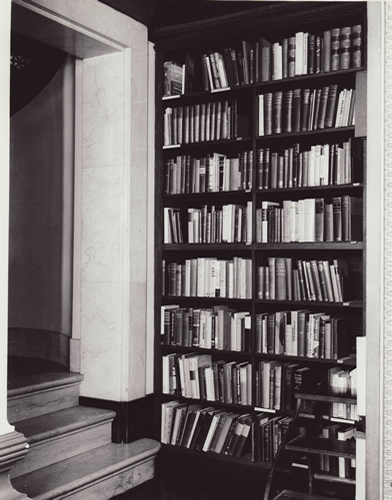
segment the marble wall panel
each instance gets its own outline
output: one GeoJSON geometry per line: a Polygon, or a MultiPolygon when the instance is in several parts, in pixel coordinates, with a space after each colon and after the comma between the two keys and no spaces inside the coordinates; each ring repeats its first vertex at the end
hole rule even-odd
{"type": "Polygon", "coordinates": [[[145,300],[142,308],[140,306],[140,296],[146,297],[146,282],[140,283],[131,283],[129,286],[130,310],[130,325],[129,348],[129,355],[132,361],[129,366],[129,377],[128,384],[129,400],[140,398],[145,396],[146,392],[145,383],[146,347],[146,305],[145,300]],[[143,379],[141,376],[143,373],[143,379]]]}
{"type": "Polygon", "coordinates": [[[124,103],[124,80],[123,61],[124,53],[119,53],[83,60],[83,147],[82,158],[83,168],[95,168],[119,165],[123,164],[124,130],[124,106],[129,103],[124,103]]]}
{"type": "Polygon", "coordinates": [[[121,379],[121,356],[123,341],[121,325],[121,306],[120,301],[122,285],[118,283],[105,283],[91,282],[83,284],[81,306],[81,327],[82,331],[81,354],[81,369],[85,378],[81,386],[81,395],[96,398],[121,401],[123,389],[121,379]]]}
{"type": "Polygon", "coordinates": [[[121,255],[119,242],[121,238],[121,206],[122,172],[120,167],[108,167],[104,168],[93,168],[83,169],[82,180],[82,245],[81,276],[82,282],[118,282],[122,279],[121,274],[121,255]]]}

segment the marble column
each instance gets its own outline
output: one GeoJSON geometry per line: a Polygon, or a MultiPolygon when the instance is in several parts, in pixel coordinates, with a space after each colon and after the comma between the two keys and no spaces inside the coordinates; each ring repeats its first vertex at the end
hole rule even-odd
{"type": "Polygon", "coordinates": [[[85,377],[81,390],[82,396],[119,401],[128,401],[145,396],[145,361],[147,256],[146,226],[147,206],[147,40],[137,48],[128,48],[119,53],[101,56],[83,60],[81,69],[82,95],[76,98],[82,105],[81,204],[81,220],[80,247],[81,251],[80,300],[81,371],[85,377]]]}
{"type": "MultiPolygon", "coordinates": [[[[26,495],[18,493],[12,488],[9,477],[9,471],[16,462],[24,457],[27,452],[27,443],[23,434],[16,432],[7,419],[7,353],[8,349],[7,342],[8,320],[8,225],[9,203],[9,70],[0,72],[0,86],[2,90],[2,109],[4,113],[1,117],[0,132],[0,152],[2,168],[0,170],[0,294],[0,497],[5,500],[13,500],[27,498],[26,495]]],[[[2,2],[0,21],[0,63],[2,68],[9,68],[10,45],[9,40],[10,22],[10,11],[11,1],[2,2]]]]}

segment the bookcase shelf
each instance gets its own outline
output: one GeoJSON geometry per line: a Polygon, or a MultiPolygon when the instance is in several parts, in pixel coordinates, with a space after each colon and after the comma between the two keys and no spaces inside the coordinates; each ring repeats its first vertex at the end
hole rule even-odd
{"type": "Polygon", "coordinates": [[[204,141],[189,143],[185,143],[170,145],[164,145],[162,150],[179,149],[190,150],[195,148],[199,149],[202,147],[213,149],[212,148],[228,146],[235,144],[251,143],[252,139],[251,137],[238,137],[234,139],[224,139],[209,141],[204,141]]]}
{"type": "Polygon", "coordinates": [[[294,356],[282,354],[264,353],[256,353],[255,356],[258,359],[265,359],[280,360],[286,362],[295,362],[305,364],[322,364],[330,366],[343,366],[352,367],[356,366],[355,360],[350,360],[342,358],[338,359],[329,359],[317,357],[299,356],[294,356]]]}
{"type": "Polygon", "coordinates": [[[317,307],[318,309],[323,308],[337,308],[358,309],[362,309],[363,307],[362,301],[355,300],[341,303],[337,302],[327,302],[305,301],[287,301],[269,300],[255,299],[255,303],[260,304],[268,305],[272,305],[276,304],[280,307],[290,306],[295,307],[317,307]]]}
{"type": "Polygon", "coordinates": [[[296,250],[303,251],[307,250],[316,251],[362,251],[364,248],[364,242],[354,241],[352,242],[314,242],[304,243],[300,242],[286,243],[255,243],[251,244],[235,243],[218,243],[212,244],[208,243],[178,244],[165,244],[162,250],[170,252],[190,252],[195,251],[199,252],[210,251],[216,251],[220,252],[231,251],[235,252],[240,251],[260,250],[261,251],[277,251],[296,250]]]}
{"type": "Polygon", "coordinates": [[[261,136],[257,136],[257,142],[267,142],[272,140],[287,139],[287,138],[294,139],[303,137],[314,136],[322,136],[326,135],[339,133],[341,135],[345,133],[349,134],[355,131],[355,126],[345,126],[347,127],[333,128],[327,128],[308,131],[294,132],[267,135],[261,136]]]}
{"type": "Polygon", "coordinates": [[[292,451],[296,451],[305,453],[324,454],[332,456],[343,457],[352,459],[355,458],[355,442],[351,441],[335,441],[328,439],[299,436],[286,445],[286,449],[292,451]]]}
{"type": "Polygon", "coordinates": [[[228,357],[232,357],[248,359],[251,353],[249,352],[230,350],[211,348],[189,347],[182,346],[176,345],[172,345],[162,344],[162,350],[164,353],[173,351],[186,353],[187,352],[206,353],[210,353],[214,355],[228,357]]]}
{"type": "Polygon", "coordinates": [[[271,467],[271,463],[264,462],[258,461],[259,462],[252,461],[251,457],[249,453],[240,458],[235,457],[223,454],[219,454],[215,453],[209,451],[207,452],[192,450],[178,446],[166,444],[164,446],[169,452],[186,456],[189,455],[195,458],[199,458],[217,461],[228,464],[234,464],[234,466],[244,466],[248,468],[260,469],[264,469],[268,471],[271,467]]]}
{"type": "MultiPolygon", "coordinates": [[[[196,451],[183,446],[164,444],[167,452],[264,470],[266,475],[281,451],[271,439],[274,434],[284,441],[295,417],[295,392],[306,404],[305,414],[312,404],[331,408],[324,412],[324,425],[357,426],[356,398],[304,390],[310,380],[317,387],[328,385],[337,373],[346,381],[354,377],[356,366],[356,337],[364,335],[365,315],[364,307],[366,242],[363,220],[366,203],[366,137],[358,137],[362,123],[360,82],[366,72],[366,2],[352,5],[298,2],[298,7],[287,1],[287,10],[272,2],[257,21],[245,12],[226,19],[201,21],[191,26],[159,31],[156,40],[156,211],[155,308],[156,352],[155,389],[165,427],[173,418],[181,432],[193,432],[187,419],[197,419],[212,406],[209,418],[222,428],[231,412],[235,415],[225,438],[243,432],[247,445],[241,458],[219,453],[196,451]],[[306,31],[320,37],[333,30],[361,25],[362,29],[362,62],[358,66],[335,70],[260,81],[251,67],[258,56],[262,72],[263,57],[255,55],[264,37],[275,46],[306,31]],[[327,86],[327,98],[333,103],[335,86],[337,98],[332,110],[332,124],[357,123],[349,126],[330,126],[331,122],[306,121],[300,132],[283,132],[291,127],[272,127],[273,134],[259,124],[263,100],[267,95],[287,97],[291,92],[301,92],[300,114],[304,112],[304,92],[313,92],[313,98],[327,86]],[[238,51],[254,79],[249,83],[208,90],[201,63],[212,53],[217,65],[220,53],[227,49],[238,51]],[[182,390],[190,380],[221,394],[225,384],[235,391],[243,390],[249,399],[237,398],[251,404],[227,404],[222,401],[183,397],[177,394],[199,394],[182,390]],[[167,86],[162,77],[164,62],[183,67],[185,94],[162,97],[167,86]],[[324,226],[317,237],[303,237],[305,225],[313,223],[306,219],[303,203],[322,205],[324,226]],[[355,120],[336,120],[339,92],[351,92],[355,99],[355,120]],[[202,140],[202,127],[211,127],[212,115],[200,126],[208,105],[215,109],[214,121],[222,127],[212,140],[202,140]],[[301,330],[301,340],[307,347],[299,349],[297,321],[303,313],[307,330],[301,330]],[[282,217],[290,217],[290,227],[301,224],[301,236],[293,230],[288,238],[282,217]],[[270,215],[268,236],[260,220],[264,223],[269,204],[278,211],[270,215]],[[231,237],[223,231],[223,217],[230,217],[231,237]],[[343,417],[332,411],[336,404],[345,405],[343,417]],[[272,157],[279,169],[272,183],[272,157]],[[314,357],[281,354],[318,352],[314,357]],[[175,385],[175,392],[167,394],[168,381],[175,385]],[[338,224],[344,225],[347,236],[339,235],[338,224]],[[165,413],[173,401],[179,401],[179,406],[165,413]],[[248,44],[254,52],[245,63],[248,44]],[[271,300],[264,297],[276,297],[302,300],[271,300]],[[300,265],[308,273],[301,282],[300,265]],[[297,347],[282,350],[282,342],[297,347]],[[334,289],[326,290],[329,275],[334,289]],[[222,110],[225,105],[231,112],[226,116],[222,110]],[[221,243],[204,243],[200,241],[225,241],[221,243]],[[291,292],[282,294],[282,286],[291,292]],[[204,283],[199,290],[195,282],[204,283]]],[[[355,443],[300,435],[287,445],[289,450],[336,457],[355,458],[355,443]]],[[[320,480],[353,485],[353,480],[319,471],[320,480]]],[[[283,103],[281,109],[276,103],[272,120],[284,120],[290,105],[283,103]]],[[[305,420],[318,421],[315,414],[308,414],[305,420]]],[[[345,119],[353,108],[348,100],[345,119]]],[[[207,76],[211,88],[217,83],[207,76]]],[[[158,425],[157,436],[163,431],[158,425]]]]}
{"type": "Polygon", "coordinates": [[[356,404],[357,400],[356,397],[349,396],[342,394],[332,394],[326,391],[321,390],[317,393],[311,393],[297,392],[295,396],[297,399],[306,400],[316,401],[331,402],[349,404],[356,404]]]}
{"type": "Polygon", "coordinates": [[[316,81],[323,80],[331,80],[335,81],[342,77],[344,78],[350,75],[354,75],[359,72],[366,71],[365,66],[360,68],[350,68],[345,70],[341,70],[333,71],[326,73],[317,73],[310,75],[301,75],[274,81],[262,82],[255,84],[257,89],[267,87],[265,88],[271,87],[275,89],[281,85],[290,86],[290,87],[298,82],[316,81]]]}

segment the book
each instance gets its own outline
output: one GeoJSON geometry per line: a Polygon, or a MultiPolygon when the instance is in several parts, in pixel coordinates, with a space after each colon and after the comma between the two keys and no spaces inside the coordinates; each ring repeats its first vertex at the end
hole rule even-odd
{"type": "Polygon", "coordinates": [[[330,47],[330,58],[331,56],[330,65],[330,71],[336,71],[340,69],[340,28],[335,28],[331,30],[330,47]]]}
{"type": "Polygon", "coordinates": [[[174,61],[168,61],[164,63],[164,95],[165,97],[169,96],[180,95],[184,92],[183,85],[183,74],[184,70],[182,65],[174,61]]]}
{"type": "Polygon", "coordinates": [[[288,40],[288,77],[290,78],[295,76],[295,70],[296,48],[296,38],[294,37],[289,37],[288,40]]]}
{"type": "Polygon", "coordinates": [[[189,448],[190,441],[192,436],[192,432],[195,422],[197,413],[203,408],[200,404],[192,404],[194,405],[189,405],[185,423],[184,425],[184,429],[181,440],[180,445],[184,447],[189,448]]]}
{"type": "Polygon", "coordinates": [[[326,30],[323,34],[323,43],[322,47],[323,47],[322,55],[323,65],[322,70],[325,74],[326,73],[331,71],[331,32],[330,30],[326,30]]]}
{"type": "Polygon", "coordinates": [[[169,401],[161,404],[161,442],[164,444],[169,444],[171,440],[172,429],[174,412],[176,406],[180,405],[179,401],[169,401]]]}
{"type": "Polygon", "coordinates": [[[259,41],[260,68],[261,82],[266,82],[271,80],[271,43],[260,36],[259,41]]]}
{"type": "Polygon", "coordinates": [[[342,241],[361,241],[363,237],[363,198],[354,196],[344,195],[342,197],[342,241]]]}
{"type": "Polygon", "coordinates": [[[362,67],[362,25],[356,25],[352,27],[352,68],[358,68],[362,67]]]}
{"type": "Polygon", "coordinates": [[[225,444],[231,428],[238,418],[239,414],[233,412],[229,412],[223,422],[222,429],[220,433],[215,446],[211,451],[218,453],[222,453],[225,444]]]}
{"type": "Polygon", "coordinates": [[[339,68],[342,70],[351,68],[351,44],[352,28],[349,26],[341,28],[340,32],[339,53],[340,51],[339,60],[339,68]]]}
{"type": "Polygon", "coordinates": [[[325,127],[325,123],[327,107],[328,98],[329,92],[329,86],[325,86],[321,88],[320,99],[320,106],[318,115],[317,128],[318,129],[324,129],[325,127]]]}
{"type": "Polygon", "coordinates": [[[184,92],[185,93],[192,93],[194,90],[195,67],[194,61],[190,56],[189,54],[186,54],[185,58],[185,62],[183,70],[184,86],[183,84],[184,92]]]}
{"type": "Polygon", "coordinates": [[[293,102],[292,123],[292,128],[293,132],[300,132],[301,126],[301,89],[294,89],[293,94],[293,102]]]}
{"type": "Polygon", "coordinates": [[[331,128],[334,126],[335,120],[334,121],[336,107],[337,97],[337,84],[333,84],[329,86],[327,101],[325,116],[325,128],[331,128]]]}

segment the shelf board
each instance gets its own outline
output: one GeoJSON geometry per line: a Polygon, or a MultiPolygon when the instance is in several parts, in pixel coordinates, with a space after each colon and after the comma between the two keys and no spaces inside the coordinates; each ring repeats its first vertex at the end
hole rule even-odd
{"type": "Polygon", "coordinates": [[[295,393],[295,397],[298,399],[317,401],[327,402],[334,403],[357,404],[357,398],[355,397],[336,394],[331,393],[326,391],[320,391],[316,392],[309,392],[307,393],[303,392],[299,392],[295,393]]]}
{"type": "MultiPolygon", "coordinates": [[[[240,142],[250,142],[252,139],[252,137],[238,137],[231,139],[225,139],[210,141],[202,141],[190,143],[185,143],[168,145],[164,145],[162,150],[179,149],[188,149],[201,146],[220,146],[225,145],[236,144],[240,142]]],[[[285,135],[291,135],[290,133],[285,135]]]]}
{"type": "Polygon", "coordinates": [[[364,185],[363,183],[354,183],[350,184],[340,184],[312,186],[295,187],[287,188],[277,188],[257,189],[256,194],[258,195],[287,193],[306,192],[321,191],[323,192],[331,190],[333,191],[340,190],[344,190],[363,189],[364,185]]]}
{"type": "Polygon", "coordinates": [[[356,300],[341,303],[339,302],[330,302],[308,301],[284,301],[270,300],[256,299],[255,302],[261,304],[275,305],[280,305],[304,307],[310,307],[315,306],[319,308],[321,307],[323,308],[327,307],[355,309],[362,309],[362,301],[356,300]]]}
{"type": "Polygon", "coordinates": [[[344,250],[364,250],[364,243],[361,241],[354,241],[352,242],[294,242],[264,243],[255,243],[251,245],[257,250],[274,250],[272,251],[281,250],[315,250],[320,251],[331,250],[335,251],[344,250]]]}
{"type": "Polygon", "coordinates": [[[252,192],[249,190],[237,190],[235,191],[213,191],[198,193],[192,193],[170,194],[164,194],[163,197],[164,200],[180,199],[181,200],[183,199],[190,200],[202,198],[216,199],[217,198],[226,198],[234,196],[241,198],[242,197],[247,199],[251,199],[252,192]]]}
{"type": "Polygon", "coordinates": [[[163,250],[174,251],[203,251],[207,250],[218,251],[228,251],[226,250],[235,251],[250,251],[253,246],[243,243],[227,243],[207,244],[209,243],[193,244],[184,243],[180,244],[163,244],[163,250]]]}
{"type": "Polygon", "coordinates": [[[214,459],[220,461],[237,464],[242,466],[258,468],[265,469],[270,469],[272,465],[271,463],[263,462],[255,462],[251,460],[250,453],[240,458],[235,457],[224,454],[220,454],[216,453],[210,451],[206,452],[194,450],[179,446],[164,444],[163,447],[171,452],[197,457],[203,458],[214,459]]]}
{"type": "Polygon", "coordinates": [[[347,478],[341,478],[341,477],[330,474],[319,472],[318,472],[313,475],[314,479],[321,480],[338,483],[350,485],[355,485],[356,483],[355,479],[347,478]]]}
{"type": "Polygon", "coordinates": [[[200,399],[192,398],[187,398],[177,394],[173,394],[161,393],[163,400],[172,400],[174,399],[184,403],[195,404],[193,403],[198,403],[202,404],[206,406],[218,406],[221,408],[225,408],[230,409],[233,411],[237,411],[241,413],[250,412],[254,406],[249,405],[245,405],[232,403],[227,403],[215,400],[200,399]]]}
{"type": "Polygon", "coordinates": [[[345,127],[331,128],[323,129],[319,129],[310,131],[292,132],[288,133],[274,134],[261,136],[257,136],[256,139],[258,141],[268,141],[277,139],[288,138],[309,136],[316,135],[338,133],[347,132],[351,132],[355,131],[355,126],[349,126],[345,127]]]}
{"type": "Polygon", "coordinates": [[[307,364],[308,363],[313,363],[330,365],[339,366],[348,366],[355,367],[356,363],[355,359],[347,359],[343,358],[337,359],[331,359],[302,356],[297,356],[281,354],[269,353],[255,353],[256,357],[262,359],[274,359],[281,360],[284,362],[298,362],[307,364]]]}
{"type": "Polygon", "coordinates": [[[169,352],[175,351],[176,352],[182,352],[186,353],[190,352],[201,353],[217,354],[227,356],[240,356],[248,358],[251,356],[251,353],[242,351],[225,350],[217,349],[211,348],[213,349],[198,347],[183,346],[177,345],[173,345],[161,344],[162,350],[169,352]]]}
{"type": "MultiPolygon", "coordinates": [[[[364,186],[363,183],[355,183],[351,184],[332,185],[322,186],[312,186],[289,188],[278,188],[274,189],[270,188],[266,189],[257,189],[256,194],[258,197],[265,196],[265,194],[272,195],[277,195],[293,193],[336,191],[339,190],[362,190],[364,186]]],[[[248,198],[252,195],[252,190],[237,190],[235,191],[211,191],[199,193],[188,193],[166,194],[162,195],[164,200],[183,200],[181,199],[190,200],[204,198],[214,199],[222,197],[222,198],[234,196],[248,198]]]]}
{"type": "Polygon", "coordinates": [[[184,94],[168,96],[163,96],[161,100],[165,102],[178,99],[186,101],[195,98],[202,98],[207,96],[224,94],[227,92],[234,92],[248,91],[254,87],[259,90],[266,87],[291,86],[297,82],[325,79],[333,79],[345,76],[346,75],[352,75],[356,73],[366,71],[366,68],[363,67],[359,68],[351,68],[344,70],[333,71],[325,73],[323,72],[312,74],[303,75],[277,80],[271,80],[264,82],[258,82],[253,84],[241,85],[237,85],[218,89],[214,89],[210,91],[201,91],[184,94]]]}
{"type": "Polygon", "coordinates": [[[211,304],[215,305],[224,303],[224,304],[228,303],[229,304],[239,303],[243,306],[247,305],[250,307],[252,300],[250,299],[229,298],[221,297],[194,297],[172,296],[164,296],[163,301],[167,302],[167,304],[175,302],[180,302],[185,304],[189,303],[193,303],[197,302],[202,304],[205,303],[206,305],[211,304]]]}
{"type": "Polygon", "coordinates": [[[355,458],[355,452],[356,448],[355,441],[343,441],[326,439],[307,436],[298,436],[286,445],[287,450],[313,454],[323,454],[340,457],[350,458],[355,458]]]}
{"type": "Polygon", "coordinates": [[[328,250],[335,251],[345,250],[343,251],[353,250],[362,251],[365,246],[363,241],[357,241],[353,242],[301,242],[279,243],[253,243],[249,244],[243,243],[189,243],[167,244],[163,244],[163,250],[168,251],[202,251],[206,250],[221,251],[233,250],[234,251],[243,251],[258,250],[262,251],[291,250],[299,250],[324,251],[328,250]]]}

